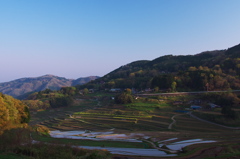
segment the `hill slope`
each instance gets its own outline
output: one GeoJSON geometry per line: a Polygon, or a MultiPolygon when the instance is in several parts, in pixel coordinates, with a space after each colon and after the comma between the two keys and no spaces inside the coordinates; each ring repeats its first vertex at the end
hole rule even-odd
{"type": "Polygon", "coordinates": [[[75,80],[71,79],[67,79],[65,78],[52,75],[44,75],[44,76],[33,78],[23,78],[8,82],[2,83],[0,83],[0,92],[10,95],[14,97],[18,97],[27,93],[28,93],[45,90],[46,89],[57,90],[61,88],[61,87],[70,86],[81,85],[86,83],[92,80],[94,80],[98,78],[97,76],[92,76],[83,78],[79,78],[75,80]]]}
{"type": "Polygon", "coordinates": [[[240,44],[225,50],[206,51],[195,55],[178,56],[168,55],[163,56],[150,61],[145,60],[141,61],[136,61],[126,65],[122,66],[106,75],[105,76],[87,84],[83,86],[85,87],[98,89],[113,88],[134,88],[140,90],[148,88],[154,88],[158,87],[159,89],[171,91],[176,88],[177,91],[204,90],[219,90],[236,89],[240,89],[240,44]]]}

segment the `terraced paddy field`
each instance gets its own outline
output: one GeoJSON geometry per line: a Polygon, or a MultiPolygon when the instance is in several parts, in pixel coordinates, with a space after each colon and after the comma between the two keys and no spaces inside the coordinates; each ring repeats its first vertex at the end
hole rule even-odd
{"type": "MultiPolygon", "coordinates": [[[[173,153],[166,147],[176,144],[181,141],[190,140],[214,141],[214,143],[208,143],[202,144],[196,143],[192,146],[183,147],[177,152],[173,152],[178,156],[171,156],[171,158],[186,158],[192,155],[193,158],[197,158],[210,153],[208,150],[213,149],[217,151],[209,157],[224,153],[222,151],[218,152],[217,150],[221,149],[229,156],[238,156],[239,150],[237,148],[240,142],[239,138],[240,134],[239,130],[226,129],[219,126],[206,123],[191,117],[185,113],[179,113],[175,111],[179,107],[172,106],[168,103],[156,102],[136,102],[132,104],[124,105],[117,105],[113,104],[109,101],[104,104],[100,101],[94,100],[81,100],[80,105],[64,108],[39,112],[33,115],[32,123],[37,123],[45,126],[52,130],[60,130],[61,132],[76,131],[86,132],[84,133],[79,133],[73,136],[76,137],[81,137],[81,139],[56,139],[49,137],[36,137],[38,141],[58,142],[84,146],[98,146],[98,148],[110,147],[127,148],[155,149],[169,153],[173,153]],[[139,141],[134,144],[124,139],[133,139],[139,141]],[[168,127],[173,121],[172,119],[173,115],[176,122],[172,124],[171,128],[168,127]],[[103,134],[108,132],[112,132],[109,134],[103,134]],[[93,134],[95,133],[100,133],[100,135],[93,134]]],[[[119,157],[125,154],[115,154],[119,157]]],[[[142,158],[139,156],[135,155],[134,158],[142,158]]]]}
{"type": "Polygon", "coordinates": [[[31,118],[30,125],[40,124],[46,126],[50,128],[59,124],[61,124],[61,122],[68,119],[73,113],[81,111],[84,111],[88,109],[92,109],[96,107],[97,107],[98,101],[92,100],[81,100],[78,104],[70,107],[66,107],[58,108],[47,110],[36,112],[31,112],[31,118]]]}
{"type": "Polygon", "coordinates": [[[187,114],[186,115],[178,116],[176,118],[177,123],[176,123],[174,128],[177,130],[182,131],[190,131],[203,132],[219,132],[219,131],[223,132],[227,131],[228,132],[230,131],[227,129],[223,129],[222,127],[218,126],[208,123],[200,121],[191,117],[187,114]]]}

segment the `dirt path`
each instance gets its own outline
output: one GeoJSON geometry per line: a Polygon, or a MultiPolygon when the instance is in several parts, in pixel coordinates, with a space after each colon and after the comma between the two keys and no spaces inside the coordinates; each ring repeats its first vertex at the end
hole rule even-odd
{"type": "Polygon", "coordinates": [[[173,116],[171,117],[173,118],[171,118],[173,122],[168,126],[168,129],[172,129],[172,125],[176,123],[176,120],[174,118],[177,116],[184,115],[186,114],[177,114],[173,116]]]}

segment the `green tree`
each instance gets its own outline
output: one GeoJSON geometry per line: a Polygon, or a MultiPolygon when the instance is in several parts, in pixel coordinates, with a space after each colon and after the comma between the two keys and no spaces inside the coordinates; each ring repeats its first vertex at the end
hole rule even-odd
{"type": "Polygon", "coordinates": [[[89,93],[89,90],[86,88],[84,88],[83,93],[85,95],[89,93]]]}
{"type": "Polygon", "coordinates": [[[177,91],[176,90],[177,83],[174,81],[173,83],[172,81],[171,87],[173,92],[177,91]]]}
{"type": "Polygon", "coordinates": [[[132,103],[133,102],[133,98],[131,94],[124,92],[116,96],[115,97],[115,103],[119,104],[123,104],[132,103]]]}
{"type": "Polygon", "coordinates": [[[60,90],[60,92],[64,94],[65,95],[67,95],[72,96],[76,94],[77,89],[74,87],[62,87],[60,90]]]}
{"type": "Polygon", "coordinates": [[[152,88],[157,87],[159,87],[161,89],[166,89],[171,88],[172,81],[173,83],[174,81],[174,76],[170,74],[168,75],[162,75],[156,76],[153,78],[151,83],[152,87],[152,88]]]}
{"type": "Polygon", "coordinates": [[[63,107],[67,107],[71,105],[72,105],[73,101],[73,100],[72,98],[68,96],[63,96],[65,97],[59,97],[51,98],[49,102],[50,102],[50,106],[53,108],[63,107]]]}
{"type": "Polygon", "coordinates": [[[159,87],[155,87],[154,90],[154,92],[157,92],[155,93],[159,92],[159,87]]]}

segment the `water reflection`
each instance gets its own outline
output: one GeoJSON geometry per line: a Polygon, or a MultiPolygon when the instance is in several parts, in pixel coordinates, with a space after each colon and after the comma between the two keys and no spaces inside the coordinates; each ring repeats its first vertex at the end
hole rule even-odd
{"type": "Polygon", "coordinates": [[[79,146],[80,148],[93,149],[98,149],[107,150],[111,153],[114,154],[125,155],[142,156],[146,156],[163,157],[167,157],[178,156],[175,154],[168,154],[163,151],[160,151],[156,149],[147,149],[131,148],[120,148],[104,147],[105,148],[101,147],[84,146],[79,146]]]}
{"type": "MultiPolygon", "coordinates": [[[[142,138],[147,137],[143,135],[145,134],[136,133],[124,134],[116,134],[115,135],[113,131],[101,132],[96,132],[76,131],[63,131],[55,130],[57,131],[52,131],[50,132],[50,136],[56,138],[61,138],[80,139],[84,139],[100,141],[104,141],[111,140],[115,141],[136,142],[141,142],[143,141],[136,139],[138,138],[142,138]]],[[[84,146],[77,146],[81,148],[92,149],[103,149],[107,150],[113,154],[128,155],[149,156],[156,156],[163,157],[170,156],[168,157],[174,156],[178,156],[175,154],[167,154],[166,152],[158,150],[159,149],[149,149],[129,148],[122,148],[104,147],[84,146]]],[[[175,142],[173,141],[179,139],[177,138],[169,138],[171,139],[161,140],[163,141],[158,141],[160,147],[164,145],[164,142],[169,142],[171,143],[165,145],[171,150],[180,151],[181,151],[183,147],[185,147],[194,144],[216,142],[212,140],[210,140],[194,139],[175,142]]]]}
{"type": "Polygon", "coordinates": [[[210,140],[194,139],[190,139],[192,140],[187,140],[176,142],[166,145],[169,149],[174,150],[182,150],[182,148],[190,145],[202,143],[210,143],[215,142],[217,141],[210,140]]]}
{"type": "MultiPolygon", "coordinates": [[[[140,140],[138,140],[133,137],[135,136],[139,136],[139,134],[137,134],[131,133],[130,135],[122,134],[113,134],[113,132],[112,131],[104,132],[92,132],[86,133],[86,131],[61,131],[58,130],[54,131],[50,131],[50,136],[56,138],[61,138],[78,139],[92,140],[96,141],[111,140],[118,141],[135,142],[143,142],[140,140]]],[[[141,135],[143,135],[142,133],[141,135]]]]}

